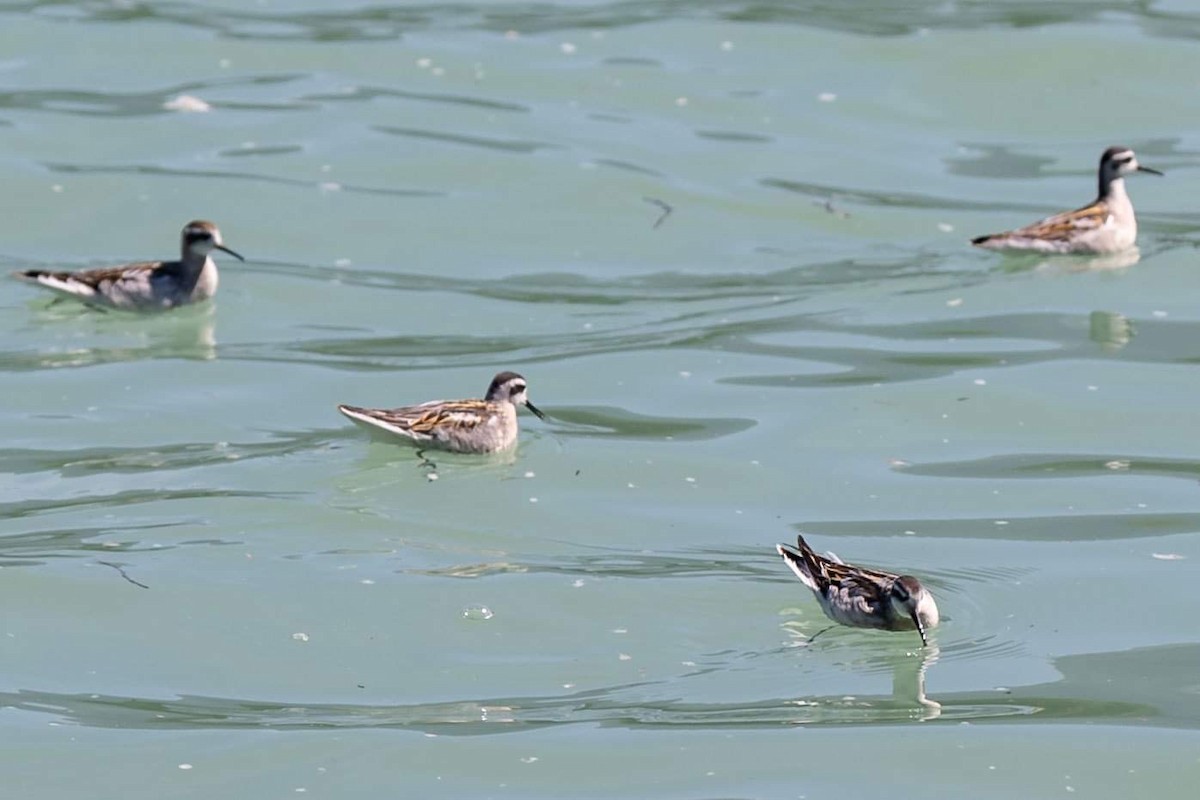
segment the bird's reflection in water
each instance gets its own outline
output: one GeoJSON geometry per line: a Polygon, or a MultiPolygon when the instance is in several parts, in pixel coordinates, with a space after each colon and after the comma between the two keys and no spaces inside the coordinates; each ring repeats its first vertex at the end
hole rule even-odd
{"type": "Polygon", "coordinates": [[[1089,317],[1089,339],[1109,351],[1116,351],[1127,345],[1136,333],[1135,329],[1129,318],[1119,312],[1101,311],[1093,311],[1089,317]]]}
{"type": "Polygon", "coordinates": [[[925,691],[925,680],[927,668],[938,660],[940,652],[936,642],[932,641],[915,654],[906,654],[893,663],[893,699],[899,702],[910,701],[922,712],[916,718],[923,720],[931,720],[941,716],[942,704],[928,698],[925,691]]]}
{"type": "Polygon", "coordinates": [[[1119,252],[1099,255],[1056,255],[1047,257],[1039,254],[1014,254],[1005,259],[1001,269],[1007,272],[1021,272],[1034,271],[1047,274],[1113,271],[1121,270],[1139,263],[1141,255],[1140,251],[1136,246],[1119,252]]]}
{"type": "Polygon", "coordinates": [[[94,309],[77,303],[51,301],[36,316],[37,323],[54,323],[58,337],[50,339],[48,347],[30,358],[30,366],[61,368],[161,358],[212,360],[218,355],[215,331],[215,307],[210,303],[150,316],[94,309]],[[70,345],[79,340],[94,342],[91,346],[79,347],[70,345]],[[54,345],[56,341],[69,343],[66,347],[54,345]]]}
{"type": "MultiPolygon", "coordinates": [[[[926,671],[941,657],[935,634],[930,636],[928,646],[921,646],[918,639],[912,648],[888,645],[887,652],[856,660],[845,666],[856,671],[864,667],[873,672],[891,670],[892,688],[890,695],[818,696],[796,698],[791,702],[812,714],[812,719],[795,720],[799,722],[850,722],[912,720],[923,721],[937,719],[942,715],[942,705],[926,695],[926,671]]],[[[815,640],[846,629],[836,625],[825,627],[810,636],[801,635],[794,622],[783,626],[794,639],[787,649],[812,647],[815,640]]],[[[894,634],[888,634],[886,638],[895,639],[894,634]]]]}

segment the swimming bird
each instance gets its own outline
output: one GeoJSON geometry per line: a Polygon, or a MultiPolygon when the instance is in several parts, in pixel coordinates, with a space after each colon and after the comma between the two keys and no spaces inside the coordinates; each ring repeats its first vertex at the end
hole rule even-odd
{"type": "Polygon", "coordinates": [[[1114,145],[1103,152],[1100,160],[1098,174],[1099,191],[1096,200],[1084,207],[1052,216],[1020,229],[977,237],[971,241],[973,245],[992,250],[1020,250],[1062,254],[1107,254],[1126,250],[1135,244],[1137,233],[1137,224],[1133,206],[1125,188],[1124,177],[1135,172],[1145,172],[1162,176],[1163,172],[1139,165],[1132,148],[1114,145]]]}
{"type": "Polygon", "coordinates": [[[73,272],[38,270],[27,270],[13,273],[14,277],[45,287],[63,296],[74,298],[94,306],[134,311],[159,311],[208,299],[215,294],[218,284],[217,266],[209,254],[214,250],[220,250],[244,261],[243,256],[224,246],[218,226],[210,222],[197,220],[188,223],[181,232],[181,260],[140,262],[73,272]]]}
{"type": "Polygon", "coordinates": [[[356,423],[397,435],[422,447],[431,447],[461,453],[490,453],[508,448],[516,442],[518,434],[517,406],[523,405],[542,420],[546,416],[529,401],[526,379],[517,373],[504,371],[494,377],[483,399],[435,401],[390,409],[374,409],[339,404],[338,410],[356,423]]]}
{"type": "Polygon", "coordinates": [[[917,578],[847,564],[820,555],[811,549],[802,536],[798,536],[796,548],[778,543],[775,548],[785,562],[807,587],[812,590],[825,614],[834,621],[849,626],[899,631],[917,629],[924,644],[928,644],[926,631],[939,624],[939,613],[934,599],[917,578]]]}

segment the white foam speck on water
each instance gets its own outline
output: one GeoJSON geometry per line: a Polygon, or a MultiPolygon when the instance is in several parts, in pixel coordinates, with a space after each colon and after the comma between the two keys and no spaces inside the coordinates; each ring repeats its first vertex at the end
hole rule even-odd
{"type": "Polygon", "coordinates": [[[469,620],[484,621],[489,620],[494,617],[494,612],[487,606],[480,605],[478,606],[472,606],[465,608],[462,612],[462,617],[469,620]]]}
{"type": "Polygon", "coordinates": [[[194,96],[183,94],[164,102],[163,108],[167,110],[191,113],[202,113],[212,111],[211,105],[202,99],[194,96]]]}

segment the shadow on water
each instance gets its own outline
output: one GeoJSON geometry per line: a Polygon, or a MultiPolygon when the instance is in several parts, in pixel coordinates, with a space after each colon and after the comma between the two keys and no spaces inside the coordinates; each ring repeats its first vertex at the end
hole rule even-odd
{"type": "Polygon", "coordinates": [[[769,728],[785,726],[985,722],[991,720],[1025,724],[1098,723],[1193,729],[1200,720],[1200,696],[1189,687],[1148,680],[1145,675],[1191,675],[1200,658],[1200,645],[1186,644],[1062,657],[1054,662],[1063,679],[1034,686],[926,695],[923,678],[932,658],[907,656],[896,662],[891,693],[884,695],[805,696],[788,693],[760,700],[712,703],[683,699],[690,675],[554,695],[497,697],[405,705],[285,702],[183,695],[173,699],[136,698],[87,693],[73,694],[28,690],[0,693],[0,706],[49,716],[58,722],[88,727],[157,730],[247,729],[300,730],[394,728],[446,735],[487,735],[563,725],[587,724],[630,729],[664,728],[697,729],[769,728]]]}

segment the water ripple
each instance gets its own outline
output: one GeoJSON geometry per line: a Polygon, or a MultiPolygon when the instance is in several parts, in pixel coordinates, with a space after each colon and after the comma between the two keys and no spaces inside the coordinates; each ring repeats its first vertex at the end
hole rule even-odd
{"type": "Polygon", "coordinates": [[[132,729],[264,729],[277,731],[335,729],[407,729],[443,735],[489,735],[557,725],[593,724],[631,729],[662,728],[697,729],[772,728],[787,725],[868,725],[930,720],[953,722],[1001,718],[1024,718],[1045,723],[1066,720],[1118,721],[1124,719],[1153,720],[1159,709],[1143,704],[1075,698],[1069,700],[1018,693],[978,692],[960,693],[922,702],[896,695],[779,696],[763,700],[717,703],[681,699],[679,680],[666,682],[640,683],[556,695],[501,697],[403,705],[342,704],[264,701],[185,695],[172,699],[161,699],[24,690],[0,693],[0,706],[45,714],[63,723],[92,727],[132,729]],[[665,697],[648,698],[644,695],[657,686],[665,690],[665,697]]]}
{"type": "Polygon", "coordinates": [[[336,729],[408,729],[442,735],[491,735],[559,725],[591,724],[627,728],[694,728],[717,729],[777,727],[783,725],[884,724],[936,717],[953,722],[1001,717],[1044,715],[1046,720],[1083,717],[1101,719],[1145,713],[1143,707],[1128,708],[1119,703],[1075,702],[1068,708],[1023,703],[1020,697],[971,696],[957,703],[940,702],[934,715],[928,707],[887,696],[782,698],[740,703],[703,703],[671,698],[639,701],[626,695],[641,687],[637,685],[554,696],[505,697],[410,705],[372,705],[268,702],[186,695],[170,700],[90,694],[69,694],[31,690],[0,693],[0,706],[46,714],[63,723],[98,728],[210,730],[262,729],[278,731],[336,729]]]}
{"type": "Polygon", "coordinates": [[[441,143],[460,145],[496,151],[527,154],[547,149],[559,149],[559,145],[543,142],[519,140],[503,140],[478,136],[420,129],[372,125],[371,130],[387,134],[408,138],[435,141],[441,143]]]}
{"type": "Polygon", "coordinates": [[[897,471],[909,474],[936,477],[991,479],[1049,479],[1108,476],[1115,475],[1148,475],[1178,478],[1195,482],[1200,476],[1200,461],[1189,459],[1174,459],[1126,454],[1085,454],[1022,453],[993,456],[979,459],[911,464],[897,467],[897,471]]]}
{"type": "Polygon", "coordinates": [[[664,20],[706,20],[814,28],[876,36],[908,36],[924,30],[970,30],[999,27],[1030,28],[1082,22],[1111,15],[1135,15],[1145,20],[1147,31],[1171,36],[1195,36],[1200,30],[1200,22],[1195,14],[1142,9],[1111,0],[1086,4],[1053,4],[1032,0],[998,3],[947,4],[941,0],[916,0],[895,6],[878,4],[733,0],[627,0],[600,5],[552,2],[367,5],[363,8],[273,13],[259,9],[218,9],[185,1],[171,4],[88,2],[66,4],[53,0],[26,0],[0,4],[0,13],[33,13],[67,22],[175,24],[210,31],[229,38],[268,40],[305,40],[321,42],[390,41],[418,31],[475,29],[498,32],[547,33],[571,29],[606,29],[657,23],[664,20]]]}
{"type": "Polygon", "coordinates": [[[520,104],[467,96],[441,93],[421,93],[388,88],[358,86],[339,92],[305,95],[301,100],[319,102],[369,102],[380,98],[407,100],[435,104],[472,107],[488,111],[498,111],[518,113],[530,113],[530,108],[520,104]]]}
{"type": "Polygon", "coordinates": [[[0,451],[0,471],[17,474],[52,472],[64,478],[106,474],[160,473],[164,471],[190,469],[234,461],[281,457],[301,452],[326,449],[336,440],[349,438],[353,433],[344,429],[309,430],[301,433],[277,433],[272,441],[252,443],[205,442],[181,443],[143,447],[102,447],[61,450],[21,449],[10,448],[0,451]]]}
{"type": "Polygon", "coordinates": [[[833,346],[817,340],[795,344],[764,343],[750,336],[733,334],[722,343],[725,350],[819,362],[836,368],[816,373],[751,375],[723,378],[725,384],[793,388],[889,383],[936,378],[967,369],[1003,369],[1050,362],[1109,358],[1146,363],[1192,363],[1200,360],[1191,332],[1200,333],[1200,323],[1129,319],[1113,312],[1093,312],[1089,315],[1029,312],[977,317],[873,325],[847,324],[825,317],[812,316],[790,329],[869,337],[870,346],[833,346]]]}
{"type": "Polygon", "coordinates": [[[0,536],[0,566],[7,567],[41,565],[52,559],[75,558],[94,555],[98,553],[127,553],[166,549],[158,547],[119,541],[113,538],[136,532],[167,529],[187,524],[182,522],[170,522],[137,525],[124,524],[119,527],[90,527],[44,530],[0,536]]]}
{"type": "Polygon", "coordinates": [[[803,182],[778,178],[765,178],[760,181],[761,185],[786,191],[819,200],[835,197],[841,200],[869,207],[900,207],[908,209],[919,209],[948,211],[977,210],[1018,210],[1036,214],[1040,207],[1026,204],[1016,205],[998,205],[995,201],[974,202],[956,198],[937,198],[927,195],[906,192],[857,190],[841,186],[803,182]]]}
{"type": "MultiPolygon", "coordinates": [[[[760,182],[763,186],[783,190],[822,202],[835,198],[840,202],[870,207],[935,210],[944,212],[977,211],[1020,213],[1025,216],[1041,217],[1061,210],[1053,207],[1028,203],[1001,202],[996,200],[971,200],[955,197],[949,198],[909,192],[889,191],[874,191],[837,185],[803,182],[780,178],[763,178],[760,182]]],[[[1154,221],[1155,225],[1178,233],[1195,231],[1197,227],[1194,215],[1183,213],[1158,212],[1138,214],[1139,222],[1154,221]]],[[[974,167],[982,176],[1002,167],[992,165],[974,167]]],[[[959,172],[973,168],[954,163],[949,171],[959,172]]],[[[1083,176],[1085,171],[1071,173],[1083,176]]],[[[1086,174],[1093,174],[1089,169],[1086,174]]]]}
{"type": "Polygon", "coordinates": [[[635,413],[618,408],[594,406],[590,407],[555,407],[553,414],[556,422],[565,422],[571,425],[570,429],[561,431],[573,437],[608,438],[624,440],[672,441],[699,441],[723,437],[747,430],[757,424],[756,420],[744,418],[697,418],[655,417],[635,413]]]}
{"type": "MultiPolygon", "coordinates": [[[[353,336],[359,330],[343,326],[331,330],[336,334],[287,342],[245,342],[215,346],[211,333],[193,340],[180,335],[148,347],[87,347],[58,352],[9,352],[0,356],[0,370],[13,372],[170,356],[319,364],[335,369],[360,371],[493,365],[497,357],[531,363],[657,349],[678,348],[769,357],[784,366],[767,373],[725,375],[715,380],[726,385],[800,389],[927,380],[980,369],[1003,370],[1062,361],[1115,360],[1139,363],[1200,364],[1200,322],[1150,318],[1132,319],[1114,312],[1068,313],[1031,312],[879,324],[849,323],[832,310],[808,310],[811,298],[829,290],[828,267],[842,284],[909,278],[918,273],[937,277],[941,289],[989,279],[982,273],[941,273],[907,260],[855,270],[844,263],[788,269],[762,275],[686,275],[671,273],[606,280],[561,274],[540,274],[487,279],[466,279],[358,268],[322,267],[266,262],[256,269],[306,280],[369,287],[374,291],[453,293],[513,303],[590,306],[594,308],[627,307],[621,314],[606,314],[587,329],[529,335],[353,336]],[[797,362],[797,369],[786,369],[786,360],[797,362]]],[[[1140,463],[1153,472],[1188,476],[1190,465],[1153,459],[1140,463]]],[[[914,474],[937,474],[935,465],[910,468],[914,474]]],[[[1020,464],[997,465],[1014,472],[1020,464]]]]}
{"type": "MultiPolygon", "coordinates": [[[[0,92],[0,108],[64,113],[85,116],[109,116],[130,117],[175,114],[167,106],[168,101],[180,95],[195,94],[207,94],[209,90],[230,87],[274,85],[299,80],[305,76],[294,74],[286,74],[217,81],[183,83],[153,91],[124,93],[71,90],[28,90],[0,92]]],[[[208,101],[213,108],[249,108],[271,110],[297,110],[313,107],[305,103],[242,104],[230,102],[208,101]]]]}
{"type": "Polygon", "coordinates": [[[910,530],[924,538],[942,538],[1056,542],[1117,541],[1128,539],[1151,538],[1200,531],[1200,513],[1141,513],[1082,514],[1065,516],[991,517],[947,519],[859,520],[806,521],[798,527],[840,535],[868,537],[891,537],[910,530]]]}
{"type": "Polygon", "coordinates": [[[127,490],[105,495],[94,495],[46,500],[26,500],[14,502],[0,503],[0,517],[11,519],[42,515],[72,509],[93,507],[107,509],[135,505],[202,498],[293,499],[301,494],[294,492],[262,492],[209,488],[205,489],[171,489],[127,490]]]}
{"type": "Polygon", "coordinates": [[[349,268],[256,260],[256,270],[324,284],[334,280],[347,285],[402,292],[423,291],[458,293],[522,303],[548,303],[607,307],[667,301],[694,302],[713,300],[729,301],[746,298],[781,299],[870,282],[928,277],[942,279],[955,286],[985,281],[986,275],[977,271],[952,271],[937,259],[924,256],[908,256],[891,259],[842,259],[759,273],[738,272],[697,274],[676,272],[660,272],[605,279],[570,273],[520,273],[496,279],[467,279],[356,266],[349,268]]]}
{"type": "Polygon", "coordinates": [[[285,702],[187,695],[169,699],[25,690],[0,693],[0,706],[48,715],[64,723],[88,727],[134,729],[239,729],[298,730],[396,728],[451,735],[487,735],[555,725],[594,724],[626,728],[757,728],[796,725],[888,724],[918,720],[954,723],[1003,717],[1029,723],[1094,722],[1192,728],[1200,712],[1200,693],[1168,683],[1144,680],[1146,674],[1190,676],[1200,656],[1200,645],[1180,644],[1060,657],[1053,664],[1063,677],[1055,682],[1019,688],[993,688],[925,696],[925,668],[936,674],[936,662],[898,659],[892,694],[879,695],[783,695],[737,702],[715,703],[686,698],[688,688],[705,674],[704,668],[682,676],[550,695],[506,696],[403,705],[285,702]]]}
{"type": "Polygon", "coordinates": [[[401,189],[363,186],[339,183],[335,187],[323,182],[252,173],[244,170],[235,171],[213,170],[179,169],[150,164],[104,165],[88,165],[57,162],[46,162],[41,165],[52,172],[74,174],[148,175],[172,178],[184,178],[213,179],[221,181],[241,181],[298,187],[321,191],[336,191],[369,195],[380,195],[402,197],[439,197],[444,193],[431,190],[401,189]]]}
{"type": "Polygon", "coordinates": [[[777,557],[766,548],[759,550],[702,550],[700,555],[620,550],[593,545],[592,549],[609,551],[595,554],[542,556],[509,554],[494,561],[460,564],[443,567],[401,570],[406,573],[459,578],[475,578],[509,574],[539,573],[580,577],[642,578],[656,580],[683,578],[723,578],[736,577],[784,583],[795,583],[794,576],[780,569],[777,557]]]}

